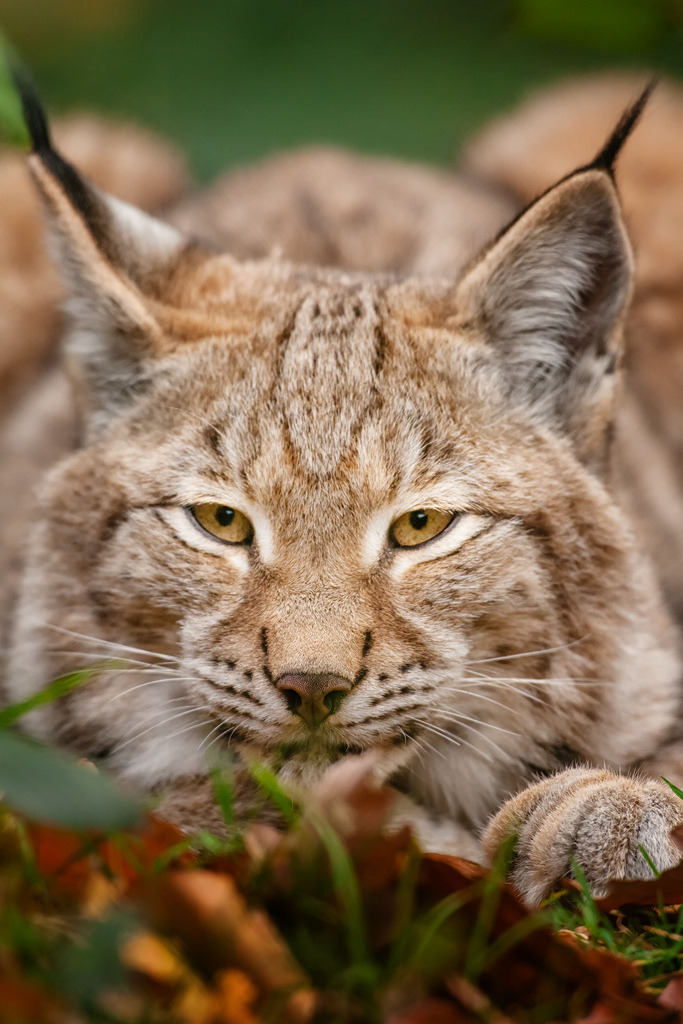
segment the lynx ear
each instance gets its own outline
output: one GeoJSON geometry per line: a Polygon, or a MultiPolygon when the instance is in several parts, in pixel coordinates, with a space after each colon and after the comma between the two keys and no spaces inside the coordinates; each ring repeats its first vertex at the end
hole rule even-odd
{"type": "Polygon", "coordinates": [[[512,400],[530,409],[539,421],[570,434],[582,459],[598,468],[603,455],[605,434],[611,418],[614,372],[621,344],[621,329],[633,277],[632,257],[612,176],[612,164],[649,94],[649,88],[622,120],[594,163],[577,171],[552,188],[522,213],[458,284],[456,298],[458,313],[487,339],[501,368],[501,379],[512,400]]]}
{"type": "Polygon", "coordinates": [[[45,114],[32,84],[24,73],[14,73],[34,149],[29,159],[30,170],[46,207],[55,256],[71,295],[67,308],[73,322],[66,343],[67,352],[85,386],[83,396],[96,416],[106,418],[127,402],[131,392],[142,386],[144,361],[165,348],[165,337],[154,311],[160,282],[189,245],[178,231],[124,202],[103,193],[81,175],[53,149],[45,114]]]}

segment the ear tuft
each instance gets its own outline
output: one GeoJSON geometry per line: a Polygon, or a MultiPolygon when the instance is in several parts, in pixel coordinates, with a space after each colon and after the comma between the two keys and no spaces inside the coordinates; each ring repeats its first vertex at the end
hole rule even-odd
{"type": "Polygon", "coordinates": [[[59,182],[70,201],[89,225],[93,226],[101,212],[101,204],[97,203],[93,188],[78,173],[54,148],[52,141],[47,115],[34,82],[24,67],[15,63],[11,70],[12,78],[20,98],[26,124],[32,144],[33,152],[54,178],[59,182]]]}
{"type": "Polygon", "coordinates": [[[132,206],[101,191],[73,167],[53,148],[47,118],[33,82],[24,70],[13,69],[34,151],[27,162],[44,203],[53,244],[53,254],[71,295],[65,307],[70,315],[65,347],[90,435],[123,409],[141,389],[147,377],[148,362],[167,350],[168,340],[159,319],[159,310],[163,308],[165,289],[191,250],[193,261],[203,252],[174,228],[132,206]]]}
{"type": "Polygon", "coordinates": [[[602,170],[613,176],[614,164],[625,142],[636,125],[651,95],[657,84],[658,80],[654,77],[646,86],[632,106],[625,110],[615,128],[603,147],[590,164],[581,170],[602,170]]]}

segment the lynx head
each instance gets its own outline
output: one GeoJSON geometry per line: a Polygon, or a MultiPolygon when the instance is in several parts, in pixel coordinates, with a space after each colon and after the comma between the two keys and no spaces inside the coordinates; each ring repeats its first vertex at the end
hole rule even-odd
{"type": "Polygon", "coordinates": [[[633,270],[611,172],[612,151],[565,179],[530,206],[456,282],[399,281],[296,266],[276,260],[241,264],[96,191],[54,152],[36,102],[27,97],[35,144],[30,168],[47,207],[55,251],[71,292],[66,350],[82,421],[82,447],[53,471],[42,488],[17,632],[23,676],[29,651],[40,683],[74,662],[56,649],[75,646],[53,627],[86,637],[78,654],[128,653],[128,671],[110,671],[55,710],[50,729],[82,752],[108,752],[117,769],[153,784],[203,771],[209,738],[270,757],[289,775],[313,774],[343,755],[381,747],[389,769],[436,750],[458,750],[480,759],[517,756],[521,712],[525,731],[548,745],[559,706],[573,706],[577,750],[599,723],[603,680],[612,679],[637,648],[644,590],[633,586],[634,563],[628,534],[602,483],[622,325],[633,270]]]}

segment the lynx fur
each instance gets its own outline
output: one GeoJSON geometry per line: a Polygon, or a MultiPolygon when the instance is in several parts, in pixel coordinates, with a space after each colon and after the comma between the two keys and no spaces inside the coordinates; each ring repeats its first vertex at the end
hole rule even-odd
{"type": "MultiPolygon", "coordinates": [[[[683,101],[673,88],[654,97],[617,167],[629,206],[641,201],[649,215],[632,215],[641,271],[634,266],[609,159],[591,160],[638,89],[627,79],[572,85],[539,99],[471,143],[464,176],[328,150],[307,150],[229,175],[206,193],[175,203],[160,221],[94,187],[53,150],[34,97],[26,97],[36,150],[29,160],[68,297],[63,363],[42,369],[7,406],[1,432],[8,698],[20,699],[65,671],[110,657],[124,661],[30,719],[31,731],[105,764],[131,785],[163,796],[162,810],[187,828],[216,823],[206,775],[210,750],[228,746],[238,759],[267,758],[285,780],[306,787],[339,760],[373,750],[382,775],[409,796],[425,842],[474,857],[489,858],[508,833],[519,834],[513,879],[530,905],[540,901],[577,858],[598,895],[616,878],[650,876],[641,845],[661,871],[682,858],[683,804],[657,776],[683,781],[678,617],[683,609],[683,500],[679,283],[654,256],[655,219],[683,205],[683,152],[667,150],[683,123],[683,101]],[[206,507],[248,524],[242,541],[226,543],[197,520],[206,507]],[[449,524],[421,544],[400,544],[399,526],[411,514],[449,524]],[[657,126],[662,140],[636,157],[642,136],[657,126]],[[667,152],[667,187],[648,187],[667,152]],[[20,546],[23,552],[17,593],[11,586],[20,546]],[[585,125],[585,95],[591,95],[592,123],[585,125]],[[42,472],[34,500],[28,486],[42,472]]],[[[21,355],[47,351],[50,331],[43,326],[21,355]]],[[[29,311],[18,310],[14,340],[32,325],[29,311]]],[[[50,276],[49,315],[53,317],[58,286],[50,276]]],[[[681,262],[683,231],[670,243],[681,262]]],[[[175,159],[159,154],[160,174],[175,159]]]]}

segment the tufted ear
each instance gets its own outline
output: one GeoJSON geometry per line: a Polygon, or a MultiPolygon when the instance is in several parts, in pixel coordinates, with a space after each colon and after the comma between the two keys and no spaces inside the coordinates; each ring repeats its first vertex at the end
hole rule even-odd
{"type": "Polygon", "coordinates": [[[501,371],[501,380],[512,401],[524,405],[542,423],[570,434],[582,459],[598,469],[604,454],[606,430],[610,421],[614,378],[621,342],[621,329],[632,286],[633,263],[612,174],[613,162],[649,95],[650,87],[627,113],[595,161],[564,179],[526,209],[466,274],[457,287],[457,314],[487,340],[501,371]]]}
{"type": "Polygon", "coordinates": [[[33,147],[28,165],[45,205],[55,258],[70,293],[67,308],[71,322],[65,343],[69,363],[76,376],[79,396],[89,423],[101,423],[124,406],[144,384],[146,362],[169,346],[167,335],[157,314],[164,282],[194,247],[178,231],[128,204],[103,193],[81,175],[53,149],[45,114],[30,80],[22,73],[15,74],[33,147]]]}

